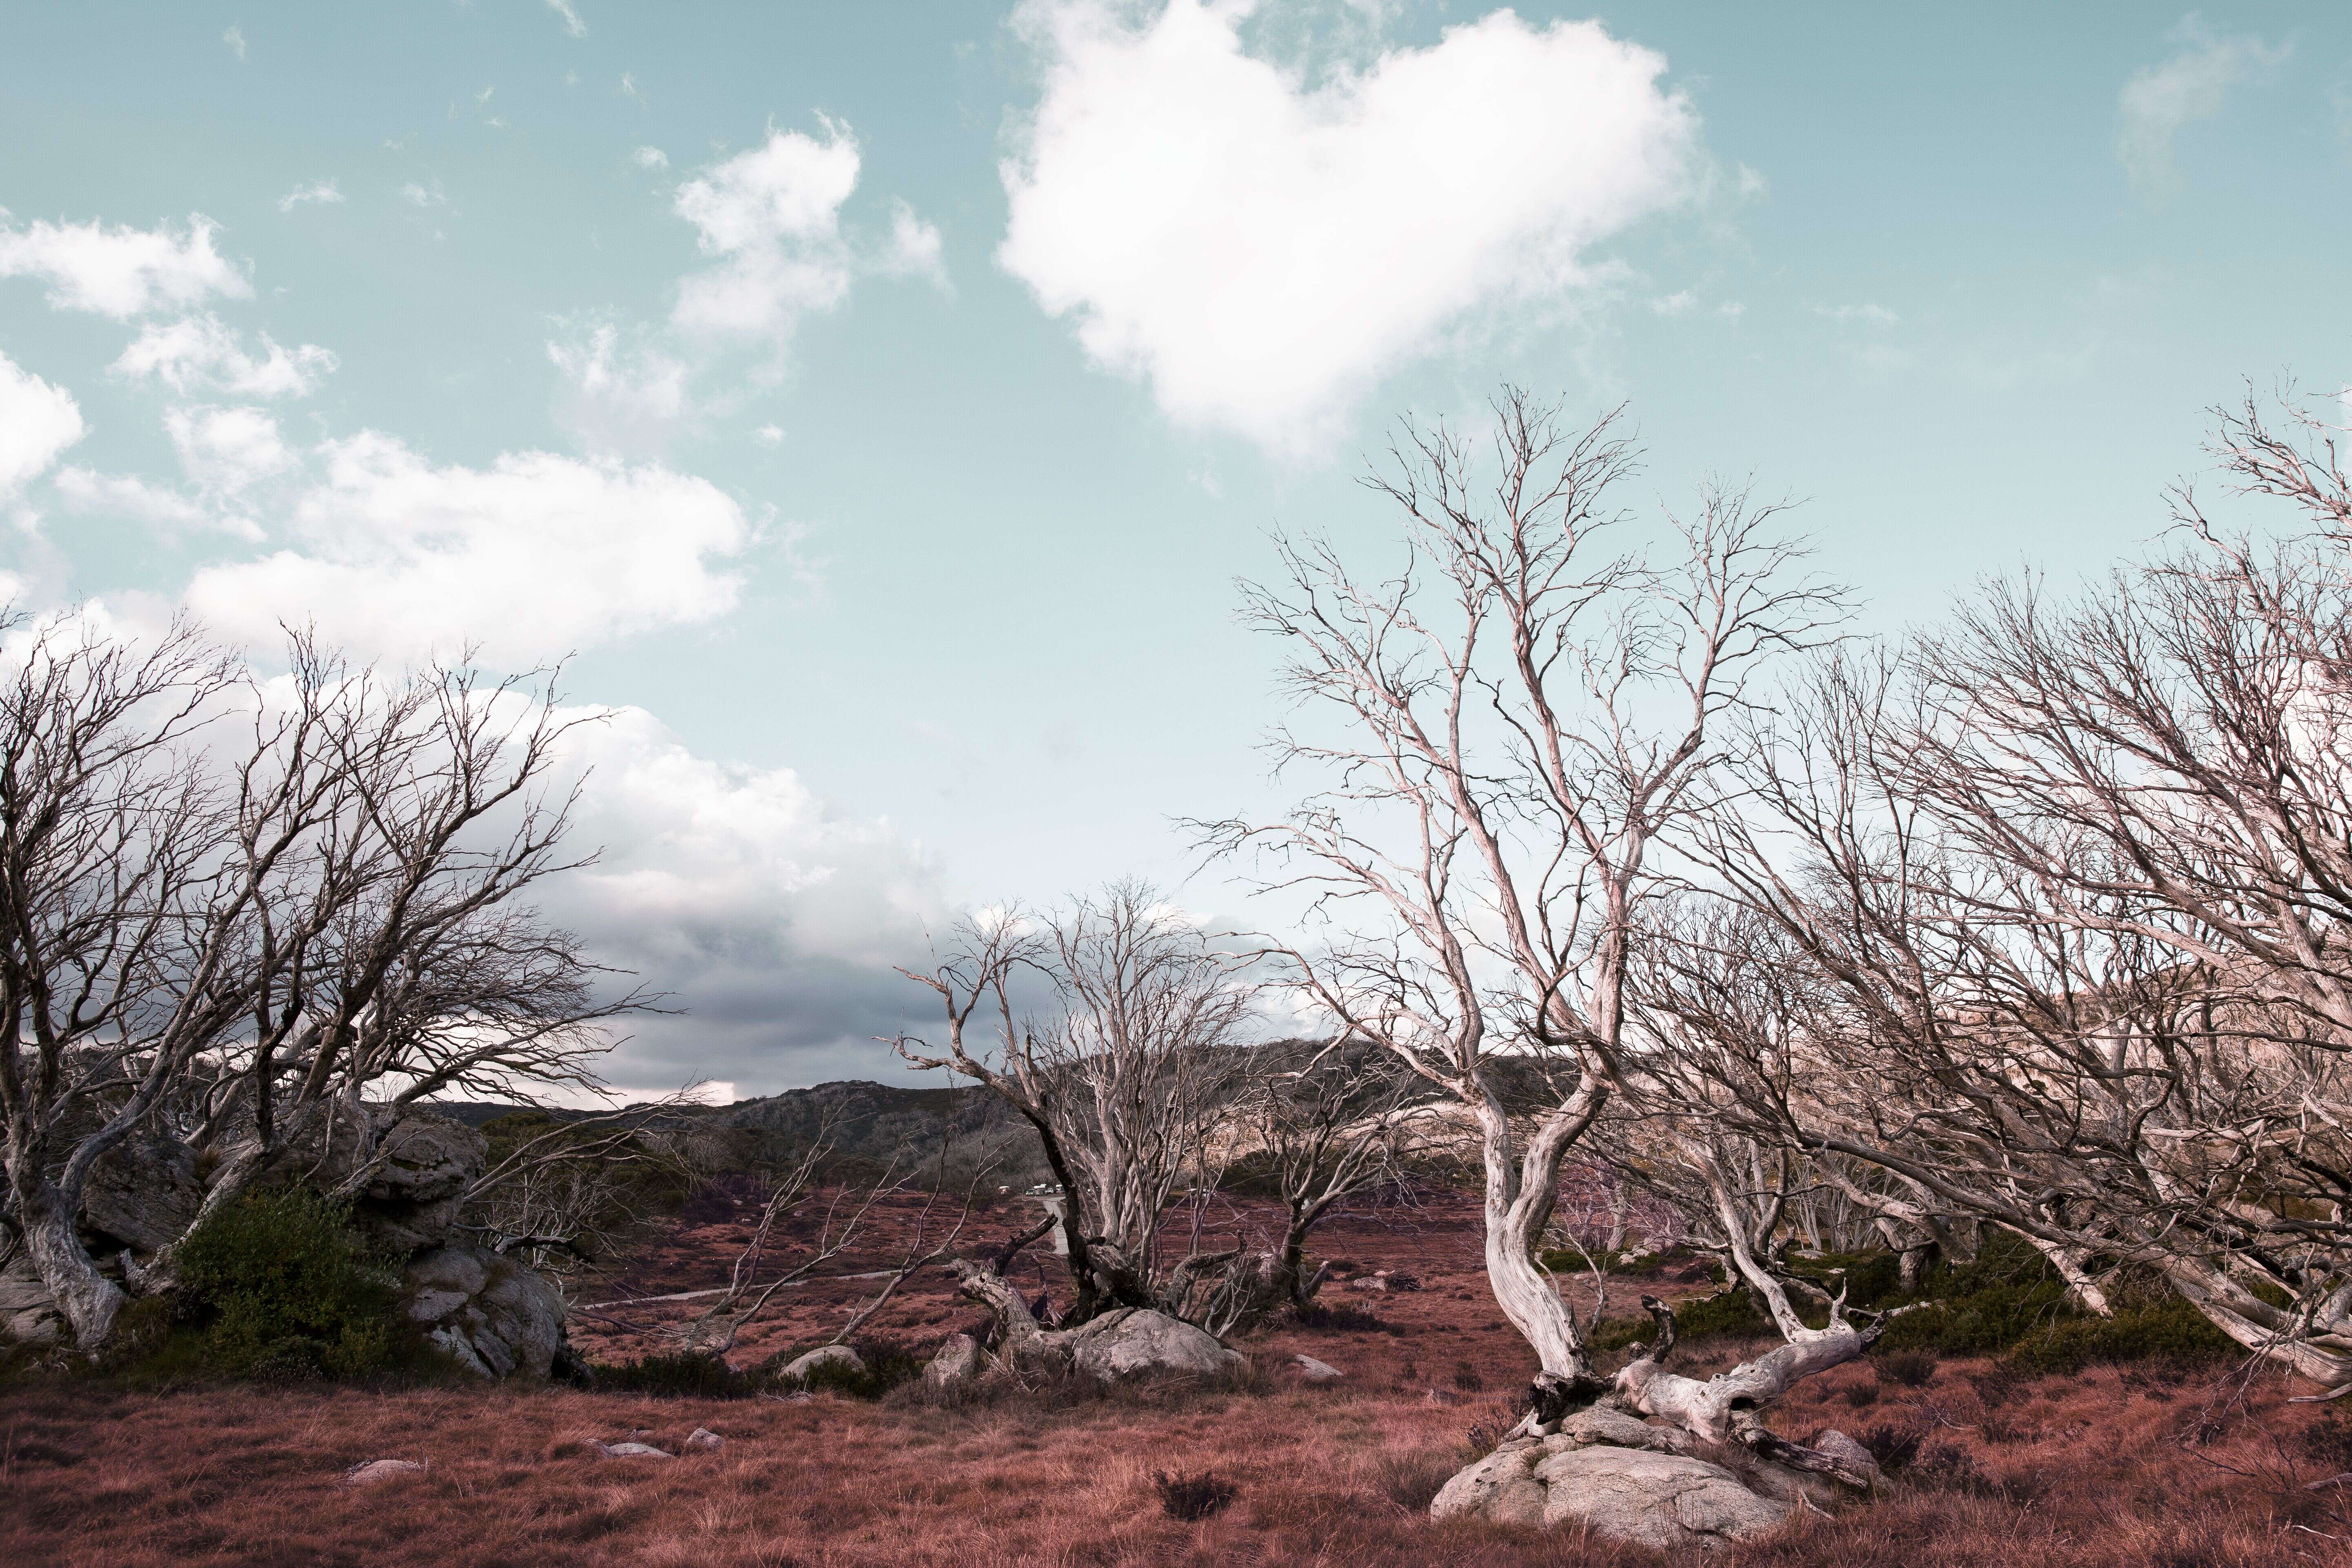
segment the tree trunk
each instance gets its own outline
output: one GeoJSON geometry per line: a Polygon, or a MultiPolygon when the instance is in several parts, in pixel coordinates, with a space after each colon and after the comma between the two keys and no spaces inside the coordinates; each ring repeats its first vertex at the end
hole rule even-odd
{"type": "Polygon", "coordinates": [[[55,1185],[43,1180],[29,1192],[18,1188],[17,1221],[28,1256],[50,1297],[68,1321],[78,1349],[93,1353],[104,1344],[127,1298],[121,1288],[99,1271],[76,1230],[72,1210],[55,1185]]]}

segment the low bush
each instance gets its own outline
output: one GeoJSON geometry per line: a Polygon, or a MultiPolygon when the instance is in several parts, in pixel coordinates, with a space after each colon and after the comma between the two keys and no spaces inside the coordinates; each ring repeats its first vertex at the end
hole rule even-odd
{"type": "MultiPolygon", "coordinates": [[[[925,1359],[895,1342],[883,1340],[859,1340],[851,1344],[860,1359],[856,1365],[841,1360],[822,1362],[794,1384],[812,1392],[832,1392],[849,1398],[877,1400],[897,1387],[920,1378],[925,1359]]],[[[786,1364],[803,1351],[793,1350],[782,1352],[771,1362],[775,1367],[786,1364]]]]}
{"type": "Polygon", "coordinates": [[[397,1274],[392,1263],[373,1254],[348,1226],[344,1210],[300,1188],[251,1194],[221,1210],[189,1237],[180,1258],[180,1285],[166,1308],[143,1306],[119,1338],[114,1370],[153,1375],[218,1375],[271,1381],[362,1378],[428,1359],[397,1318],[397,1274]]]}
{"type": "Polygon", "coordinates": [[[1403,1331],[1360,1307],[1348,1302],[1326,1303],[1316,1301],[1292,1310],[1291,1321],[1298,1329],[1313,1331],[1331,1331],[1385,1332],[1393,1336],[1402,1334],[1403,1331]]]}
{"type": "Polygon", "coordinates": [[[1238,1495],[1238,1487],[1210,1470],[1198,1473],[1156,1472],[1153,1480],[1163,1511],[1171,1517],[1189,1521],[1204,1519],[1226,1508],[1238,1495]]]}
{"type": "Polygon", "coordinates": [[[2210,1364],[2243,1354],[2242,1350],[2187,1301],[2174,1298],[2125,1304],[2109,1319],[2085,1316],[2053,1323],[2021,1340],[2009,1352],[2008,1362],[2019,1371],[2032,1374],[2074,1373],[2091,1362],[2158,1361],[2188,1367],[2210,1364]]]}
{"type": "Polygon", "coordinates": [[[1441,1489],[1461,1467],[1459,1455],[1443,1451],[1424,1450],[1383,1453],[1371,1466],[1371,1480],[1376,1491],[1410,1515],[1424,1516],[1441,1489]]]}
{"type": "Polygon", "coordinates": [[[1937,1363],[1937,1357],[1929,1351],[1899,1349],[1879,1354],[1874,1361],[1880,1375],[1906,1387],[1923,1388],[1932,1381],[1937,1363]]]}
{"type": "Polygon", "coordinates": [[[633,1393],[659,1397],[739,1399],[751,1397],[764,1387],[761,1378],[730,1368],[717,1357],[690,1353],[665,1355],[648,1355],[635,1360],[594,1364],[591,1369],[591,1385],[598,1392],[633,1393]]]}

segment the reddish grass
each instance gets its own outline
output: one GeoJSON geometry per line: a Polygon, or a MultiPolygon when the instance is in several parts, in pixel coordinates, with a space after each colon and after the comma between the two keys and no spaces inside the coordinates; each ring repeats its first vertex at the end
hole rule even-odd
{"type": "MultiPolygon", "coordinates": [[[[1020,1403],[939,1410],[910,1402],[709,1402],[515,1387],[383,1393],[317,1388],[135,1394],[80,1382],[0,1390],[0,1563],[67,1568],[177,1568],[184,1564],[649,1564],[695,1568],[1017,1564],[1640,1565],[1663,1560],[1559,1534],[1434,1525],[1389,1495],[1461,1463],[1467,1429],[1506,1421],[1508,1394],[1530,1370],[1524,1348],[1501,1322],[1476,1271],[1476,1229],[1440,1213],[1415,1230],[1353,1224],[1325,1244],[1363,1266],[1412,1268],[1428,1289],[1405,1295],[1339,1293],[1394,1328],[1277,1333],[1248,1345],[1265,1370],[1302,1349],[1345,1370],[1344,1384],[1312,1388],[1274,1371],[1255,1392],[1123,1396],[1059,1406],[1020,1403]],[[1154,1476],[1207,1472],[1237,1488],[1236,1500],[1195,1522],[1169,1517],[1154,1476]],[[671,1450],[698,1425],[725,1435],[726,1448],[668,1461],[606,1459],[590,1445],[643,1429],[671,1450]],[[357,1489],[340,1480],[347,1468],[379,1457],[421,1459],[428,1473],[357,1489]],[[1477,1374],[1487,1393],[1455,1392],[1457,1363],[1477,1374]]],[[[1889,1498],[1799,1521],[1730,1557],[1734,1563],[1927,1567],[1994,1563],[2121,1568],[2347,1562],[2352,1508],[2302,1486],[2347,1466],[2305,1457],[2299,1435],[2313,1415],[2267,1380],[2224,1402],[2204,1388],[2111,1369],[2009,1386],[1982,1363],[1946,1363],[1918,1390],[1878,1382],[1868,1364],[1843,1368],[1801,1389],[1775,1423],[1791,1434],[1894,1425],[1925,1432],[1927,1456],[1889,1498]]],[[[888,1327],[908,1341],[941,1334],[971,1310],[928,1285],[888,1327]]],[[[1727,1365],[1744,1347],[1701,1346],[1700,1365],[1727,1365]]]]}

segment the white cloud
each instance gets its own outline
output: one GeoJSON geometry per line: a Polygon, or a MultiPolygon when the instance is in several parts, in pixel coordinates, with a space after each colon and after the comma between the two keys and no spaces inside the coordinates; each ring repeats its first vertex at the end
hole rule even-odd
{"type": "Polygon", "coordinates": [[[236,496],[258,481],[293,468],[298,459],[282,439],[276,420],[258,406],[179,407],[167,413],[163,423],[187,477],[207,494],[223,497],[236,496]]]}
{"type": "Polygon", "coordinates": [[[2217,35],[2193,11],[2166,35],[2176,49],[2163,63],[2135,72],[2120,94],[2117,154],[2133,184],[2149,196],[2161,196],[2174,179],[2173,149],[2177,134],[2189,124],[2218,114],[2231,89],[2270,74],[2291,55],[2293,44],[2267,45],[2259,37],[2217,35]]]}
{"type": "MultiPolygon", "coordinates": [[[[861,160],[857,142],[845,128],[826,120],[822,137],[771,130],[762,144],[702,168],[676,189],[672,210],[697,229],[698,249],[711,263],[680,279],[665,333],[627,335],[610,320],[572,329],[548,347],[564,384],[558,393],[558,418],[593,450],[656,450],[666,429],[697,412],[689,384],[742,347],[761,353],[751,374],[763,384],[781,379],[794,334],[804,317],[838,307],[861,276],[916,276],[946,289],[940,232],[903,201],[895,202],[887,240],[845,229],[841,210],[858,184],[861,160]]],[[[648,171],[667,166],[658,149],[639,147],[634,160],[648,171]]]]}
{"type": "Polygon", "coordinates": [[[404,200],[420,209],[446,204],[446,196],[436,177],[429,188],[418,183],[411,182],[401,185],[400,193],[404,200]]]}
{"type": "MultiPolygon", "coordinates": [[[[254,292],[247,278],[215,248],[215,224],[201,215],[191,215],[184,229],[176,231],[167,223],[149,231],[101,223],[56,224],[37,220],[22,230],[0,226],[0,277],[32,277],[47,282],[51,308],[84,310],[124,319],[163,307],[190,307],[215,294],[245,299],[254,292]]],[[[0,207],[0,223],[10,216],[0,207]]]]}
{"type": "Polygon", "coordinates": [[[1148,380],[1162,409],[1183,425],[1234,430],[1271,446],[1304,449],[1331,438],[1353,401],[1384,373],[1433,349],[1476,311],[1566,297],[1586,275],[1580,258],[1591,247],[1697,189],[1698,121],[1683,96],[1659,87],[1665,59],[1586,22],[1532,26],[1507,9],[1447,30],[1433,47],[1386,50],[1363,69],[1339,68],[1319,83],[1247,54],[1237,32],[1251,5],[1173,0],[1149,24],[1132,26],[1109,0],[1057,0],[1024,8],[1024,26],[1046,57],[1045,88],[1020,156],[1003,169],[1012,216],[999,262],[1031,286],[1047,312],[1076,319],[1080,342],[1098,365],[1148,380]]]}
{"type": "Polygon", "coordinates": [[[894,200],[891,235],[878,268],[887,274],[922,277],[944,288],[947,284],[942,237],[936,226],[921,218],[904,199],[894,200]]]}
{"type": "Polygon", "coordinates": [[[761,446],[771,448],[780,447],[785,434],[781,426],[772,423],[759,426],[752,431],[752,438],[761,446]]]}
{"type": "Polygon", "coordinates": [[[828,123],[823,142],[801,132],[772,132],[763,145],[711,166],[679,188],[673,204],[677,214],[698,227],[699,248],[719,264],[682,279],[671,320],[683,332],[709,338],[748,338],[771,343],[780,357],[802,316],[835,307],[848,294],[853,263],[840,228],[839,209],[856,185],[860,163],[857,142],[843,130],[828,123]]]}
{"type": "Polygon", "coordinates": [[[345,203],[346,197],[339,191],[336,179],[326,178],[298,187],[279,199],[277,205],[280,213],[289,213],[296,205],[306,204],[336,205],[345,203]]]}
{"type": "Polygon", "coordinates": [[[407,657],[479,642],[487,658],[511,665],[533,663],[620,636],[712,618],[734,607],[740,579],[713,566],[750,544],[752,531],[736,502],[708,481],[658,467],[583,461],[538,451],[504,455],[487,469],[433,466],[392,437],[369,432],[325,444],[326,479],[300,495],[294,515],[303,550],[283,550],[259,561],[203,569],[185,595],[190,608],[225,632],[267,643],[278,619],[314,620],[328,637],[364,656],[407,657]]]}
{"type": "Polygon", "coordinates": [[[1686,289],[1652,300],[1651,307],[1654,313],[1665,317],[1676,317],[1686,313],[1696,305],[1696,294],[1686,289]]]}
{"type": "Polygon", "coordinates": [[[1864,303],[1829,307],[1817,305],[1811,307],[1812,313],[1843,323],[1859,323],[1877,327],[1889,327],[1898,323],[1900,318],[1895,311],[1874,303],[1864,303]]]}
{"type": "Polygon", "coordinates": [[[587,29],[572,0],[546,0],[547,6],[561,18],[568,34],[574,38],[583,37],[587,29]]]}
{"type": "Polygon", "coordinates": [[[566,737],[564,764],[585,773],[574,841],[602,847],[597,865],[542,885],[541,900],[550,919],[582,934],[598,961],[633,973],[650,988],[670,993],[686,1016],[638,1020],[612,1069],[627,1081],[673,1085],[696,1078],[723,1078],[771,1089],[827,1076],[875,1076],[887,1056],[871,1037],[893,1033],[920,998],[891,965],[920,962],[927,930],[944,930],[950,912],[929,858],[885,819],[856,816],[824,800],[791,770],[730,766],[695,754],[642,709],[621,709],[566,737]]]}
{"type": "Polygon", "coordinates": [[[233,50],[239,60],[244,61],[247,57],[247,42],[238,26],[232,25],[222,34],[222,41],[233,50]]]}
{"type": "Polygon", "coordinates": [[[548,353],[561,377],[555,418],[593,451],[647,454],[659,451],[671,434],[690,416],[685,363],[639,342],[625,350],[617,325],[600,321],[583,329],[574,323],[566,338],[548,343],[548,353]]]}
{"type": "Polygon", "coordinates": [[[246,352],[230,328],[210,313],[198,313],[167,324],[150,324],[110,367],[115,373],[135,380],[152,377],[177,393],[210,389],[247,397],[303,396],[314,390],[322,377],[338,368],[338,356],[320,345],[305,344],[290,351],[262,333],[263,354],[258,358],[246,352]]]}
{"type": "Polygon", "coordinates": [[[642,105],[646,102],[646,98],[635,82],[632,73],[624,73],[620,79],[620,89],[623,95],[642,105]]]}
{"type": "Polygon", "coordinates": [[[55,477],[54,487],[69,510],[79,513],[111,515],[170,530],[213,530],[257,543],[266,536],[257,522],[247,517],[218,513],[183,494],[131,476],[109,476],[79,467],[66,467],[55,477]]]}
{"type": "Polygon", "coordinates": [[[50,467],[60,454],[81,439],[87,430],[77,402],[68,390],[39,379],[0,353],[0,502],[8,501],[50,467]]]}

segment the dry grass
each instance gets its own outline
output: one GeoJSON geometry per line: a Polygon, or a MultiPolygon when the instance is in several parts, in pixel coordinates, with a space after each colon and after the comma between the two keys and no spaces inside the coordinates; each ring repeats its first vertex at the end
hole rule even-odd
{"type": "MultiPolygon", "coordinates": [[[[1368,1300],[1379,1324],[1285,1332],[1251,1344],[1263,1373],[1249,1389],[929,1406],[909,1396],[881,1403],[674,1400],[542,1389],[371,1393],[320,1387],[136,1394],[85,1383],[0,1390],[0,1563],[62,1568],[313,1565],[646,1564],[667,1568],[1183,1564],[1639,1566],[1662,1560],[1574,1537],[1428,1522],[1425,1499],[1468,1456],[1472,1432],[1507,1423],[1508,1394],[1530,1370],[1477,1276],[1475,1233],[1445,1221],[1417,1231],[1368,1227],[1331,1241],[1369,1266],[1412,1266],[1428,1289],[1368,1300]],[[592,1445],[642,1431],[672,1451],[698,1425],[726,1436],[725,1449],[667,1460],[605,1458],[592,1445]],[[1234,1487],[1233,1500],[1193,1521],[1170,1516],[1158,1477],[1208,1474],[1234,1487]],[[421,1460],[427,1473],[357,1489],[341,1480],[349,1467],[383,1457],[421,1460]],[[1343,1384],[1312,1387],[1274,1370],[1300,1350],[1343,1368],[1343,1384]]],[[[1735,1563],[1927,1567],[1994,1563],[2183,1568],[2351,1562],[2352,1504],[2303,1484],[2347,1468],[2275,1383],[2217,1393],[2141,1369],[2020,1383],[1979,1363],[1942,1363],[1916,1388],[1850,1366],[1801,1388],[1775,1424],[1800,1437],[1821,1426],[1917,1436],[1919,1458],[1890,1497],[1800,1521],[1732,1556],[1735,1563]]],[[[944,1332],[957,1306],[940,1294],[913,1300],[898,1333],[944,1332]]],[[[1699,1346],[1700,1365],[1726,1366],[1744,1347],[1699,1346]]]]}

